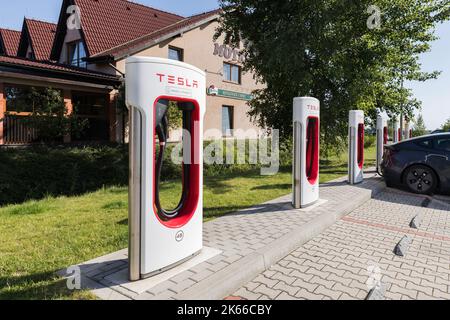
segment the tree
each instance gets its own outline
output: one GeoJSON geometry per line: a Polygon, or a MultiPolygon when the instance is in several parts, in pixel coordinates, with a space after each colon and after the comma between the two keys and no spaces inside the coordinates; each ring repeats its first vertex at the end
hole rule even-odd
{"type": "Polygon", "coordinates": [[[450,118],[449,118],[442,127],[443,130],[446,131],[450,132],[450,118]]]}
{"type": "Polygon", "coordinates": [[[169,129],[172,130],[176,130],[182,128],[183,124],[183,114],[182,109],[179,108],[177,103],[171,101],[169,104],[168,115],[167,113],[168,119],[169,129]]]}
{"type": "Polygon", "coordinates": [[[419,114],[415,122],[415,124],[413,130],[413,136],[416,137],[422,136],[427,134],[428,132],[422,114],[419,114]]]}
{"type": "Polygon", "coordinates": [[[69,114],[69,112],[62,96],[61,91],[51,88],[39,89],[33,87],[20,92],[20,96],[13,96],[18,102],[20,100],[18,112],[26,110],[20,110],[20,108],[25,108],[31,111],[30,115],[24,118],[24,123],[30,128],[34,129],[38,140],[45,143],[52,142],[58,142],[62,141],[64,137],[69,135],[76,136],[80,136],[88,124],[86,120],[79,119],[74,112],[69,114]]]}
{"type": "Polygon", "coordinates": [[[342,147],[346,142],[348,110],[363,109],[372,119],[376,118],[377,109],[393,114],[398,114],[402,111],[411,117],[414,110],[420,107],[420,102],[413,98],[411,90],[403,87],[404,80],[424,81],[437,77],[439,72],[423,73],[418,58],[420,54],[429,50],[431,41],[435,40],[434,29],[436,24],[449,18],[449,3],[445,0],[363,0],[356,1],[311,0],[220,0],[223,10],[221,25],[217,30],[216,38],[224,34],[226,43],[238,47],[243,43],[242,53],[246,58],[243,70],[254,71],[258,81],[266,84],[266,88],[254,92],[254,100],[250,102],[250,115],[260,126],[279,129],[284,138],[292,135],[292,99],[297,96],[313,96],[321,100],[323,141],[327,150],[337,146],[342,147]],[[377,13],[377,6],[382,11],[377,13]]]}

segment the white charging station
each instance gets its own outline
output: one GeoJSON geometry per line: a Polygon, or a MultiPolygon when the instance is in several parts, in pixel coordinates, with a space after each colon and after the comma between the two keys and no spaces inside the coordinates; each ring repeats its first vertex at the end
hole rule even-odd
{"type": "Polygon", "coordinates": [[[394,125],[394,129],[393,136],[394,134],[393,141],[395,143],[397,143],[401,141],[402,139],[402,133],[400,125],[400,117],[398,116],[394,116],[393,119],[394,125]]]}
{"type": "Polygon", "coordinates": [[[407,139],[411,139],[413,136],[411,125],[410,121],[408,120],[407,119],[405,126],[405,138],[407,139]]]}
{"type": "Polygon", "coordinates": [[[319,181],[320,135],[320,101],[315,98],[308,97],[294,98],[293,107],[294,149],[293,170],[293,206],[297,209],[308,207],[316,203],[319,199],[319,181]]]}
{"type": "Polygon", "coordinates": [[[131,114],[130,133],[130,206],[129,213],[130,241],[129,246],[130,280],[134,281],[152,276],[169,269],[193,257],[202,250],[203,206],[202,194],[203,186],[203,122],[206,104],[206,86],[205,73],[197,68],[181,62],[161,58],[133,57],[126,60],[126,102],[131,114]],[[171,211],[164,209],[159,198],[159,185],[164,153],[168,135],[167,110],[175,105],[183,114],[183,176],[182,197],[177,208],[171,211]]]}
{"type": "Polygon", "coordinates": [[[385,145],[387,145],[389,139],[388,130],[388,119],[387,117],[383,115],[379,115],[377,118],[377,129],[376,133],[377,139],[377,158],[376,156],[377,164],[377,168],[379,171],[383,158],[385,145]]]}
{"type": "Polygon", "coordinates": [[[351,184],[357,184],[363,182],[364,176],[364,147],[365,129],[364,112],[360,110],[352,110],[349,114],[349,158],[348,162],[349,182],[351,184]]]}

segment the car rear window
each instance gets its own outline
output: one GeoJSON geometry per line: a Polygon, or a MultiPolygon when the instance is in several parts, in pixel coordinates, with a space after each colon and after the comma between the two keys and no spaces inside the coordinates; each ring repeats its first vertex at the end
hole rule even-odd
{"type": "Polygon", "coordinates": [[[450,151],[450,138],[443,138],[441,139],[437,139],[437,148],[441,150],[448,151],[450,151]]]}
{"type": "Polygon", "coordinates": [[[427,139],[429,140],[420,140],[415,142],[415,144],[421,147],[427,148],[431,148],[433,147],[433,143],[431,139],[427,139]]]}

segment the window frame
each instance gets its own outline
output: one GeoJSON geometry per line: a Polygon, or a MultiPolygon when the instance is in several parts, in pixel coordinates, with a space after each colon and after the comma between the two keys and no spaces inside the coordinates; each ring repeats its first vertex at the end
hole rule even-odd
{"type": "Polygon", "coordinates": [[[234,126],[235,112],[235,107],[230,105],[222,105],[221,111],[221,120],[222,132],[222,136],[225,138],[234,136],[234,130],[235,124],[234,126]],[[231,112],[229,114],[229,129],[225,130],[224,129],[224,109],[231,110],[231,112]],[[228,130],[229,132],[226,131],[228,130]]]}
{"type": "Polygon", "coordinates": [[[168,58],[172,60],[177,61],[184,62],[184,49],[182,48],[177,47],[173,46],[169,46],[168,49],[168,58]],[[180,58],[179,60],[175,59],[173,59],[170,57],[170,53],[171,51],[175,51],[179,53],[180,58]]]}
{"type": "Polygon", "coordinates": [[[234,64],[227,62],[223,62],[223,81],[226,82],[238,85],[241,85],[242,83],[242,68],[240,65],[234,64]],[[238,72],[238,81],[233,81],[233,68],[237,68],[238,72]],[[225,67],[228,66],[230,71],[229,74],[229,78],[228,80],[225,76],[225,67]]]}
{"type": "MultiPolygon", "coordinates": [[[[21,110],[21,108],[16,108],[18,107],[16,99],[13,109],[11,106],[11,100],[8,99],[9,95],[8,94],[8,90],[15,89],[22,90],[21,94],[25,94],[33,88],[39,91],[45,90],[46,86],[30,86],[22,84],[4,83],[5,101],[5,112],[10,115],[23,115],[21,116],[31,115],[35,110],[35,101],[30,101],[29,109],[25,109],[21,110]]],[[[27,102],[20,99],[18,101],[23,102],[27,102]]]]}
{"type": "Polygon", "coordinates": [[[88,65],[87,62],[82,60],[82,59],[87,57],[87,53],[86,48],[83,41],[81,40],[77,40],[75,41],[69,42],[66,44],[67,48],[67,64],[71,66],[80,68],[84,68],[86,69],[88,65]],[[75,54],[75,49],[76,51],[77,58],[76,60],[72,58],[71,55],[72,51],[72,47],[74,50],[74,56],[75,54]],[[84,52],[84,57],[80,58],[80,50],[81,46],[83,46],[84,52]],[[78,63],[76,64],[72,63],[75,61],[78,63]]]}

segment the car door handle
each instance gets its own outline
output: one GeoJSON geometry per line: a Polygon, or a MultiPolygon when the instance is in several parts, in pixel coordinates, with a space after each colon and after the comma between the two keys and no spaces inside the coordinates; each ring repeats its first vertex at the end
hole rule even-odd
{"type": "Polygon", "coordinates": [[[431,154],[426,156],[426,160],[427,162],[429,158],[434,157],[444,158],[447,162],[449,160],[447,156],[436,154],[431,154]]]}

